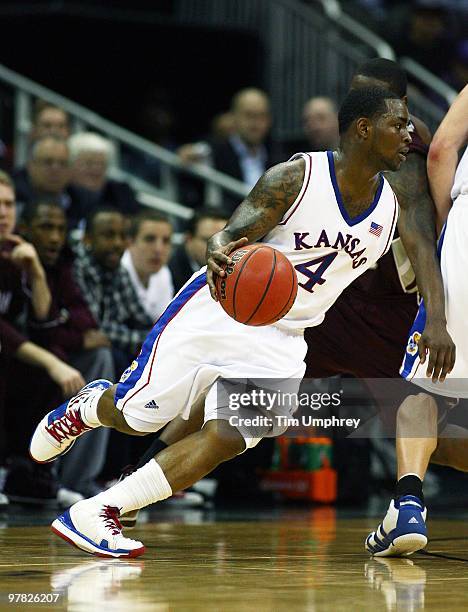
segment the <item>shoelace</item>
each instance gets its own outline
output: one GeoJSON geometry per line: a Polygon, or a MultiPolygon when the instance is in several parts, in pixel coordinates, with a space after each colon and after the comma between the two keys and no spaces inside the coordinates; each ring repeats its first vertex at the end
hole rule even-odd
{"type": "Polygon", "coordinates": [[[120,535],[122,530],[122,526],[119,520],[119,512],[118,508],[109,506],[104,506],[102,511],[99,516],[105,519],[104,523],[106,527],[111,530],[112,535],[120,535]]]}
{"type": "Polygon", "coordinates": [[[69,410],[71,411],[66,412],[64,416],[56,420],[50,425],[45,427],[49,434],[60,443],[68,438],[77,436],[81,433],[92,428],[84,424],[80,416],[78,411],[69,410]]]}

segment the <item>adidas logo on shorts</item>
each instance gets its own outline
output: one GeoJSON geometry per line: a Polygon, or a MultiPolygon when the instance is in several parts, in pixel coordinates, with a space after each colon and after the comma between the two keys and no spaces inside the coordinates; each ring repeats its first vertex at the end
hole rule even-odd
{"type": "Polygon", "coordinates": [[[159,407],[155,400],[152,400],[146,404],[145,405],[144,407],[150,409],[159,409],[159,407]]]}

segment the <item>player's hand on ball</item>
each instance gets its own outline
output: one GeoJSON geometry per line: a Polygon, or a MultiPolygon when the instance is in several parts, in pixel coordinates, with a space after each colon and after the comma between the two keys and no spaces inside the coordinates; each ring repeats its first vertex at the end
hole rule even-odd
{"type": "Polygon", "coordinates": [[[80,372],[59,359],[56,359],[51,365],[48,370],[48,374],[61,389],[65,398],[73,396],[86,384],[80,372]]]}
{"type": "Polygon", "coordinates": [[[207,252],[207,282],[210,290],[211,296],[215,301],[218,301],[216,290],[216,276],[225,276],[224,266],[232,264],[229,254],[240,247],[245,246],[248,242],[248,238],[244,237],[234,241],[232,241],[223,246],[217,245],[216,243],[209,241],[207,252]]]}
{"type": "Polygon", "coordinates": [[[431,377],[433,382],[444,381],[447,374],[451,372],[454,366],[456,354],[456,348],[454,343],[446,328],[445,323],[432,323],[428,322],[418,344],[419,353],[421,364],[425,363],[428,352],[429,358],[426,374],[427,377],[431,377]]]}

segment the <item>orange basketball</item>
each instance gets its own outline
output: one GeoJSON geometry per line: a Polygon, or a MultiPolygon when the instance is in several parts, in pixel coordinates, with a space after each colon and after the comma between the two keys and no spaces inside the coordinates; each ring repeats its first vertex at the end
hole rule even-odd
{"type": "Polygon", "coordinates": [[[225,269],[227,276],[217,278],[216,286],[219,302],[228,315],[240,323],[253,326],[261,326],[274,323],[286,315],[292,306],[296,297],[298,286],[296,273],[290,261],[279,251],[269,246],[262,244],[251,244],[236,250],[229,254],[234,263],[225,269]]]}

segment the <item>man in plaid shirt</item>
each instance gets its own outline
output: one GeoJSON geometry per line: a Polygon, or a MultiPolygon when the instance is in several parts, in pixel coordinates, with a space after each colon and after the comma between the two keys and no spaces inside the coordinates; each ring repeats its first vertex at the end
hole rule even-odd
{"type": "Polygon", "coordinates": [[[127,271],[119,264],[125,247],[125,226],[123,214],[109,208],[99,208],[92,213],[88,220],[84,242],[87,249],[77,255],[74,265],[74,275],[89,306],[91,311],[99,325],[100,329],[110,340],[113,350],[116,372],[117,376],[126,368],[139,351],[141,346],[154,322],[149,318],[139,301],[127,271]]]}

